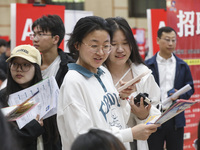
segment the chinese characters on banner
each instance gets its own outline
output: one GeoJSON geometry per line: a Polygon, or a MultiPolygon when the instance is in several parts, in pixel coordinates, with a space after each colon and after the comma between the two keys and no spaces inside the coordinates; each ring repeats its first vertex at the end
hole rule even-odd
{"type": "MultiPolygon", "coordinates": [[[[200,74],[199,76],[200,70],[200,8],[199,10],[200,5],[199,0],[167,0],[167,25],[172,27],[173,28],[177,31],[177,46],[175,52],[176,55],[186,61],[187,63],[190,67],[193,78],[195,90],[195,92],[191,98],[190,100],[200,100],[200,74]]],[[[200,103],[198,103],[193,106],[185,111],[186,123],[184,138],[184,150],[194,150],[194,142],[197,138],[197,129],[198,123],[200,120],[200,103]]]]}

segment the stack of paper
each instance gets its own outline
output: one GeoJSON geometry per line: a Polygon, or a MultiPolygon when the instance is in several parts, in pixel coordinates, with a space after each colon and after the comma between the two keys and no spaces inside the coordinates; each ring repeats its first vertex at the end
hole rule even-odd
{"type": "Polygon", "coordinates": [[[38,113],[40,117],[41,118],[45,119],[57,113],[57,102],[59,93],[59,89],[57,83],[55,79],[55,77],[50,77],[28,88],[10,95],[9,97],[9,101],[8,102],[9,106],[15,106],[21,104],[36,93],[38,90],[39,92],[30,100],[35,103],[33,104],[38,104],[29,111],[26,113],[21,117],[16,120],[19,127],[20,129],[33,119],[35,119],[38,113]]]}

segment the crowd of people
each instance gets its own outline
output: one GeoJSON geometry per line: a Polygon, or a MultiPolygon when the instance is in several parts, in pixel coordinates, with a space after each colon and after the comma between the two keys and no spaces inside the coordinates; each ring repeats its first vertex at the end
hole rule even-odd
{"type": "Polygon", "coordinates": [[[4,116],[0,113],[3,134],[7,134],[6,138],[0,138],[5,150],[17,149],[26,150],[88,150],[92,149],[117,150],[158,150],[166,148],[168,150],[183,150],[183,138],[185,122],[184,113],[181,113],[163,124],[145,124],[149,116],[160,115],[177,99],[189,99],[194,92],[194,88],[192,76],[188,65],[173,53],[176,46],[176,31],[169,27],[163,27],[158,30],[157,37],[157,42],[160,49],[158,53],[150,59],[145,61],[141,58],[137,44],[130,27],[127,21],[121,17],[117,17],[104,19],[97,16],[88,16],[80,19],[76,24],[71,34],[67,45],[71,53],[64,52],[59,46],[63,39],[65,34],[65,29],[61,18],[56,15],[47,15],[39,18],[33,22],[32,27],[33,33],[29,35],[34,45],[18,45],[10,52],[9,43],[0,42],[0,63],[0,71],[1,83],[6,80],[6,84],[0,91],[0,103],[1,107],[8,107],[9,95],[24,89],[28,88],[46,78],[54,76],[60,90],[57,107],[57,114],[43,120],[39,115],[27,124],[20,130],[16,122],[8,122],[4,116]],[[168,97],[167,92],[173,88],[175,92],[187,84],[191,85],[192,89],[179,97],[172,99],[169,104],[163,106],[164,100],[168,97]],[[141,79],[118,93],[118,88],[122,86],[139,75],[144,72],[149,72],[141,79]],[[146,105],[142,96],[139,103],[134,103],[134,98],[141,93],[145,94],[152,102],[146,105]],[[6,140],[12,139],[13,143],[9,145],[6,140]]]}

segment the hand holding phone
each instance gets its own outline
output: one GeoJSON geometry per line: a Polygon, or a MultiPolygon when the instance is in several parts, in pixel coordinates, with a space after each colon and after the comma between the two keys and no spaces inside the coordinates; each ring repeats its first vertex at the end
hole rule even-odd
{"type": "Polygon", "coordinates": [[[167,92],[168,96],[168,97],[175,93],[177,91],[173,88],[167,92]]]}
{"type": "Polygon", "coordinates": [[[151,102],[152,101],[148,98],[148,94],[146,93],[139,93],[134,99],[134,103],[138,105],[140,105],[140,100],[142,96],[143,98],[144,106],[146,106],[150,104],[151,102]]]}

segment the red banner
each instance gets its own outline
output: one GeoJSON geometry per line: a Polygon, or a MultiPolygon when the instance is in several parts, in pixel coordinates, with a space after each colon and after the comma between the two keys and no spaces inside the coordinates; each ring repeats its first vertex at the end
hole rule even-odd
{"type": "Polygon", "coordinates": [[[149,57],[153,56],[153,55],[159,51],[159,47],[157,43],[157,32],[160,27],[165,26],[166,26],[167,16],[166,17],[167,13],[166,10],[162,9],[148,9],[147,12],[148,28],[148,33],[149,41],[148,39],[149,47],[149,57]]]}
{"type": "Polygon", "coordinates": [[[10,41],[9,36],[0,36],[0,39],[5,39],[3,40],[9,41],[9,39],[10,41]]]}
{"type": "Polygon", "coordinates": [[[135,38],[138,46],[139,52],[142,58],[145,59],[145,54],[146,50],[145,47],[146,43],[145,34],[145,29],[143,28],[132,28],[132,31],[135,38]]]}
{"type": "MultiPolygon", "coordinates": [[[[200,11],[199,9],[200,5],[199,0],[167,0],[167,25],[170,26],[176,30],[177,34],[177,46],[175,52],[176,55],[181,58],[185,60],[190,67],[193,78],[195,88],[195,92],[191,98],[191,100],[200,100],[200,75],[199,77],[200,69],[200,43],[199,45],[200,37],[200,11]]],[[[184,138],[184,150],[194,150],[194,142],[197,138],[197,129],[198,123],[200,120],[200,103],[198,103],[193,106],[185,111],[186,123],[184,138]]]]}
{"type": "MultiPolygon", "coordinates": [[[[13,20],[15,20],[17,21],[13,24],[11,24],[15,29],[16,34],[12,37],[14,38],[11,37],[12,42],[16,44],[12,46],[16,46],[22,44],[32,44],[32,42],[29,37],[29,34],[32,32],[31,29],[32,24],[35,20],[44,15],[52,14],[56,14],[60,16],[64,23],[64,14],[65,6],[48,5],[40,6],[35,6],[32,4],[12,4],[12,8],[16,8],[11,10],[11,12],[11,16],[13,20]],[[12,12],[12,11],[16,11],[14,12],[12,12]]],[[[63,50],[64,48],[63,41],[60,46],[63,50]]]]}

